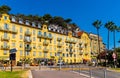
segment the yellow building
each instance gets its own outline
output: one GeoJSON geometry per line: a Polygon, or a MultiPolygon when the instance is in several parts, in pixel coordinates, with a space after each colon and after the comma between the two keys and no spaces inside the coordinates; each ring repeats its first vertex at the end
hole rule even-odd
{"type": "MultiPolygon", "coordinates": [[[[96,58],[97,57],[99,53],[98,40],[98,36],[95,34],[91,33],[89,34],[91,41],[91,56],[92,58],[96,58]]],[[[100,54],[102,51],[103,53],[105,49],[105,45],[102,40],[102,37],[99,36],[100,46],[100,54]]]]}
{"type": "Polygon", "coordinates": [[[38,22],[33,22],[35,21],[30,22],[29,20],[24,20],[21,18],[16,18],[15,16],[11,16],[6,14],[2,14],[0,17],[0,38],[1,36],[0,45],[0,59],[5,60],[9,60],[9,50],[13,48],[15,48],[17,49],[16,56],[16,61],[18,61],[21,59],[29,58],[32,59],[51,59],[56,61],[56,63],[57,63],[59,59],[60,59],[67,63],[77,63],[82,62],[83,59],[91,60],[90,47],[90,40],[88,34],[84,32],[80,35],[77,33],[64,29],[62,27],[55,25],[50,25],[48,26],[44,24],[45,25],[42,25],[38,22]]]}

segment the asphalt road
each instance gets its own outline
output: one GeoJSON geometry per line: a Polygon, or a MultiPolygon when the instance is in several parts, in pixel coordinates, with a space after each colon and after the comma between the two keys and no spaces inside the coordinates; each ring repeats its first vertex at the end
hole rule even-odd
{"type": "MultiPolygon", "coordinates": [[[[95,78],[115,78],[120,78],[120,73],[118,72],[114,72],[109,70],[105,70],[105,68],[103,68],[91,67],[90,69],[92,70],[87,69],[89,70],[84,70],[78,71],[80,70],[74,70],[75,72],[79,72],[83,74],[89,75],[90,77],[90,75],[95,78]],[[105,71],[106,73],[106,77],[105,76],[105,71]]],[[[82,68],[84,68],[83,66],[82,68]]]]}

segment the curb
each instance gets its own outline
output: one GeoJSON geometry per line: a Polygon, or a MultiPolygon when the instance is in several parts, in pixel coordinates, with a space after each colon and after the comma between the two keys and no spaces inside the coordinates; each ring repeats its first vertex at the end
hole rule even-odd
{"type": "Polygon", "coordinates": [[[27,78],[33,78],[31,70],[29,70],[29,77],[27,78]]]}

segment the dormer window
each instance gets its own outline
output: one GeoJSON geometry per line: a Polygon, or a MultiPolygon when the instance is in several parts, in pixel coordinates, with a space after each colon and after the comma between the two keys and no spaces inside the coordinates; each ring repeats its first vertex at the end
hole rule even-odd
{"type": "Polygon", "coordinates": [[[16,22],[15,16],[12,16],[11,20],[13,21],[11,22],[16,22]]]}
{"type": "Polygon", "coordinates": [[[38,24],[38,28],[41,28],[41,24],[39,22],[38,24]]]}
{"type": "Polygon", "coordinates": [[[32,22],[32,27],[36,27],[35,24],[35,22],[32,22]]]}
{"type": "Polygon", "coordinates": [[[57,30],[53,29],[54,32],[57,30]]]}
{"type": "Polygon", "coordinates": [[[25,24],[27,25],[30,25],[29,21],[27,19],[25,24]]]}
{"type": "Polygon", "coordinates": [[[23,19],[19,18],[19,23],[22,24],[23,24],[23,19]]]}
{"type": "Polygon", "coordinates": [[[50,26],[48,29],[49,30],[51,30],[50,26]]]}

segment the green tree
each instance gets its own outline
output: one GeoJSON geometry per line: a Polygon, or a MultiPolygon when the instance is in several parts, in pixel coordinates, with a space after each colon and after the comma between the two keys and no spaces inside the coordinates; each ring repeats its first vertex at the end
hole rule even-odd
{"type": "Polygon", "coordinates": [[[9,12],[11,9],[9,6],[3,5],[1,6],[0,7],[0,14],[6,13],[10,13],[9,12]]]}
{"type": "MultiPolygon", "coordinates": [[[[93,26],[96,28],[98,37],[98,51],[100,55],[100,45],[99,34],[99,30],[102,25],[102,22],[98,20],[97,19],[94,23],[93,21],[93,26]]],[[[101,62],[101,56],[99,58],[100,60],[100,64],[101,62]]]]}

